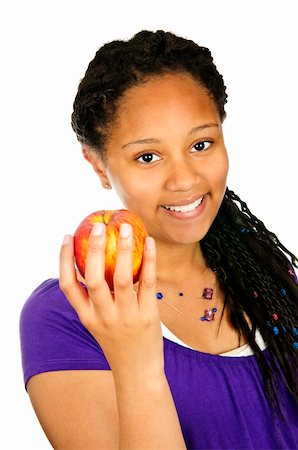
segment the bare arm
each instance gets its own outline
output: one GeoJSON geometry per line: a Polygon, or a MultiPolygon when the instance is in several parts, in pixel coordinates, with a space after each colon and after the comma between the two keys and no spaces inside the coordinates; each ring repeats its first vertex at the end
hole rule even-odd
{"type": "Polygon", "coordinates": [[[118,450],[125,447],[119,445],[119,422],[117,400],[120,404],[121,419],[120,424],[120,432],[123,436],[121,440],[127,442],[127,448],[132,449],[136,448],[149,450],[176,449],[185,449],[184,442],[178,447],[179,437],[172,436],[174,444],[170,444],[166,434],[168,422],[172,422],[175,429],[179,430],[175,409],[171,406],[172,398],[167,384],[153,382],[145,390],[142,379],[139,388],[136,383],[132,389],[131,378],[126,386],[119,386],[119,394],[117,399],[112,371],[104,370],[68,370],[42,373],[34,376],[29,380],[27,387],[31,402],[40,423],[53,448],[60,450],[118,450]],[[156,443],[148,445],[146,434],[152,435],[156,427],[156,443]],[[134,446],[129,441],[135,434],[142,444],[134,446]],[[163,432],[166,439],[163,443],[163,432]],[[168,416],[172,411],[173,417],[168,416]]]}
{"type": "Polygon", "coordinates": [[[116,388],[119,417],[119,424],[120,450],[178,450],[186,449],[173,399],[165,375],[159,379],[147,379],[146,377],[139,376],[124,380],[119,381],[116,388]]]}
{"type": "Polygon", "coordinates": [[[76,370],[78,371],[68,370],[41,373],[32,377],[27,384],[27,388],[33,407],[44,432],[54,449],[61,450],[119,450],[119,429],[116,396],[112,372],[108,370],[76,370]]]}
{"type": "Polygon", "coordinates": [[[102,235],[91,234],[89,241],[85,275],[88,294],[77,280],[73,260],[73,238],[61,248],[60,287],[76,311],[83,325],[90,331],[101,346],[112,370],[115,386],[119,428],[119,450],[174,450],[186,449],[177,413],[164,370],[163,345],[159,314],[155,296],[156,270],[156,259],[154,241],[150,239],[151,246],[145,246],[141,277],[140,277],[138,294],[134,293],[132,278],[132,234],[119,238],[118,245],[117,262],[114,277],[114,294],[112,295],[104,278],[105,256],[105,229],[102,235]]]}

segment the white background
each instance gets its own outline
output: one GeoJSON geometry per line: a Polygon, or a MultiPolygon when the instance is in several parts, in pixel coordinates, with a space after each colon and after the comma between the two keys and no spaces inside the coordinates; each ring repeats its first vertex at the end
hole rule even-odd
{"type": "Polygon", "coordinates": [[[73,233],[78,224],[87,214],[98,209],[122,207],[113,192],[103,191],[92,168],[81,156],[80,147],[70,126],[72,105],[79,81],[98,48],[109,40],[129,38],[142,29],[171,31],[210,48],[228,89],[229,99],[224,132],[230,159],[229,186],[245,200],[253,213],[263,220],[268,229],[274,231],[286,247],[298,255],[297,226],[297,103],[298,99],[297,80],[297,2],[284,0],[230,1],[175,0],[106,2],[46,1],[2,2],[1,15],[1,94],[1,172],[1,259],[3,280],[1,284],[1,449],[47,449],[51,448],[38,423],[23,385],[18,330],[19,315],[23,304],[31,292],[44,280],[58,275],[58,257],[61,241],[65,233],[73,233]]]}

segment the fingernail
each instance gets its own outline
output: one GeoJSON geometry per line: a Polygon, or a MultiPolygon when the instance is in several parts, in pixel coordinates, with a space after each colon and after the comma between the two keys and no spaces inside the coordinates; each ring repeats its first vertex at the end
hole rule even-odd
{"type": "Polygon", "coordinates": [[[151,237],[146,237],[145,240],[145,245],[147,250],[152,250],[154,246],[154,239],[151,237]]]}
{"type": "Polygon", "coordinates": [[[131,232],[131,227],[130,225],[126,223],[122,223],[120,227],[120,235],[122,238],[126,238],[130,236],[131,232]]]}
{"type": "Polygon", "coordinates": [[[97,236],[101,236],[103,234],[103,230],[104,226],[103,223],[99,222],[98,222],[94,224],[92,230],[92,235],[97,236]]]}
{"type": "Polygon", "coordinates": [[[69,235],[65,235],[63,239],[62,245],[67,245],[70,241],[70,236],[69,235]]]}

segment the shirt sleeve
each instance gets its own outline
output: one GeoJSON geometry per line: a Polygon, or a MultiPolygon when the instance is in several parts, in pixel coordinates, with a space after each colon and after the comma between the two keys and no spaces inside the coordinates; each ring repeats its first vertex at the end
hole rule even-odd
{"type": "Polygon", "coordinates": [[[65,370],[110,370],[110,367],[100,346],[91,334],[81,323],[75,311],[59,287],[58,279],[50,279],[45,281],[34,290],[23,306],[20,316],[20,337],[23,373],[25,386],[32,376],[43,372],[65,370]]]}

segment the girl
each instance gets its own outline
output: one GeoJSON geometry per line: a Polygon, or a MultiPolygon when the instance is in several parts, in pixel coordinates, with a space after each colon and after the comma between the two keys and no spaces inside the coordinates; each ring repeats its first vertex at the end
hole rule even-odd
{"type": "Polygon", "coordinates": [[[82,147],[83,154],[93,167],[105,189],[115,189],[125,208],[134,211],[143,220],[150,237],[146,238],[140,281],[133,286],[131,269],[133,233],[128,223],[121,226],[113,293],[104,280],[105,225],[95,225],[89,242],[85,279],[81,278],[74,268],[73,237],[66,235],[60,253],[60,279],[47,280],[33,292],[22,310],[20,326],[25,385],[40,423],[54,448],[65,449],[125,449],[129,450],[198,449],[297,449],[297,386],[296,382],[297,312],[295,305],[298,290],[293,265],[297,268],[297,260],[248,208],[236,194],[227,188],[228,158],[222,130],[227,96],[222,76],[218,72],[208,49],[171,33],[142,31],[127,41],[113,41],[99,49],[80,84],[74,103],[72,126],[82,147]]]}

